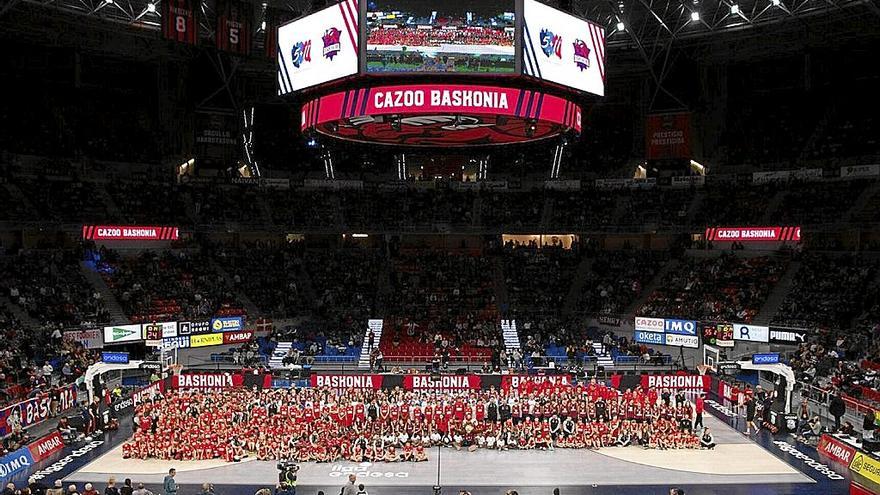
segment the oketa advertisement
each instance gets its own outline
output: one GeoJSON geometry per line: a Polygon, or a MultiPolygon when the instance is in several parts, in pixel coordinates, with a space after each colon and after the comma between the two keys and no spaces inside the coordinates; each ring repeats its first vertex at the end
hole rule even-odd
{"type": "Polygon", "coordinates": [[[644,331],[636,330],[634,334],[634,341],[638,343],[650,344],[657,345],[665,345],[665,335],[662,333],[644,331]]]}
{"type": "Polygon", "coordinates": [[[325,83],[355,74],[359,71],[358,53],[359,48],[359,0],[345,0],[337,4],[279,27],[278,32],[277,76],[280,95],[325,83]]]}
{"type": "Polygon", "coordinates": [[[604,97],[605,75],[605,31],[601,26],[576,17],[533,0],[525,0],[523,8],[523,71],[525,75],[533,77],[604,97]]]}

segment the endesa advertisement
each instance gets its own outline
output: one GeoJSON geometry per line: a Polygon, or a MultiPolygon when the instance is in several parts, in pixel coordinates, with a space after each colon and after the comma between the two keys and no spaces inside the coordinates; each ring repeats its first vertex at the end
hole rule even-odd
{"type": "Polygon", "coordinates": [[[149,226],[125,226],[103,225],[84,225],[82,229],[82,235],[84,240],[105,241],[160,241],[177,240],[179,237],[179,227],[149,226]]]}
{"type": "Polygon", "coordinates": [[[278,67],[277,76],[280,95],[322,84],[355,74],[359,71],[359,0],[345,0],[334,5],[281,26],[277,30],[278,49],[277,58],[278,67]]]}
{"type": "Polygon", "coordinates": [[[786,227],[782,226],[774,227],[715,227],[706,229],[705,234],[706,240],[717,242],[801,242],[801,228],[797,226],[786,227]]]}
{"type": "Polygon", "coordinates": [[[534,0],[525,0],[523,6],[523,63],[523,71],[526,75],[604,97],[606,73],[605,34],[603,27],[553,8],[534,0]]]}

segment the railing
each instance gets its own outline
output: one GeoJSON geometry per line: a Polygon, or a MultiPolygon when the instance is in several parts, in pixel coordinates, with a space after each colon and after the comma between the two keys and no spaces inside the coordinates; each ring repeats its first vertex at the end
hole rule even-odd
{"type": "MultiPolygon", "coordinates": [[[[805,384],[801,386],[801,395],[808,400],[826,408],[829,406],[832,392],[831,390],[825,390],[813,385],[805,384]]],[[[875,408],[856,399],[844,394],[841,397],[846,405],[847,410],[859,415],[863,415],[871,411],[875,411],[875,408]]]]}

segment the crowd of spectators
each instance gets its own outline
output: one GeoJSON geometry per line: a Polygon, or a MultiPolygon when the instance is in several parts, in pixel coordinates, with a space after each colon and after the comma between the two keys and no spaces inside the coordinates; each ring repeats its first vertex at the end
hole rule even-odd
{"type": "Polygon", "coordinates": [[[468,27],[461,29],[441,29],[439,27],[431,29],[423,29],[415,27],[400,27],[392,29],[372,28],[369,33],[368,40],[368,45],[383,45],[404,46],[412,48],[425,47],[438,47],[451,44],[458,45],[469,45],[514,46],[514,36],[499,28],[468,27]]]}
{"type": "Polygon", "coordinates": [[[779,208],[779,225],[792,225],[834,223],[839,222],[853,206],[853,202],[858,198],[868,185],[866,181],[840,181],[842,182],[789,184],[784,192],[784,196],[779,208]]]}
{"type": "Polygon", "coordinates": [[[850,327],[850,323],[866,309],[866,297],[870,284],[874,281],[877,271],[877,263],[864,257],[849,255],[824,255],[823,254],[802,254],[800,270],[795,274],[794,282],[773,321],[778,324],[793,326],[819,326],[839,329],[850,327]]]}
{"type": "Polygon", "coordinates": [[[509,241],[504,245],[503,251],[504,269],[511,311],[515,313],[522,312],[542,312],[553,313],[561,310],[581,260],[580,252],[576,239],[569,248],[563,247],[561,240],[554,238],[551,243],[539,247],[535,240],[524,243],[509,241]]]}
{"type": "Polygon", "coordinates": [[[589,188],[578,191],[564,191],[548,193],[553,196],[553,208],[551,218],[551,226],[563,228],[579,228],[598,229],[613,225],[614,220],[613,215],[616,204],[616,195],[615,191],[589,188]]]}
{"type": "Polygon", "coordinates": [[[721,184],[707,184],[704,189],[705,196],[702,205],[697,211],[693,224],[700,226],[712,226],[735,225],[744,226],[761,224],[764,217],[768,212],[771,201],[780,188],[775,185],[756,185],[740,186],[733,183],[725,183],[721,184]]]}
{"type": "Polygon", "coordinates": [[[407,190],[394,192],[354,191],[338,195],[344,226],[348,228],[404,228],[415,226],[423,228],[444,225],[470,225],[473,221],[474,194],[470,192],[458,192],[442,188],[429,190],[407,190]]]}
{"type": "Polygon", "coordinates": [[[277,318],[292,317],[309,306],[302,280],[303,246],[300,240],[281,244],[258,242],[248,242],[236,247],[218,247],[214,251],[218,260],[232,277],[234,289],[245,295],[266,316],[277,318]]]}
{"type": "Polygon", "coordinates": [[[120,181],[113,181],[106,184],[105,188],[114,205],[118,208],[122,220],[126,222],[150,225],[162,225],[188,223],[186,204],[182,190],[176,184],[144,181],[135,183],[120,181]]]}
{"type": "Polygon", "coordinates": [[[44,326],[74,327],[83,324],[95,324],[107,322],[108,314],[100,293],[93,288],[84,277],[80,268],[82,253],[79,249],[37,249],[33,250],[23,250],[14,255],[0,256],[0,272],[3,276],[0,280],[0,293],[44,326]]]}
{"type": "Polygon", "coordinates": [[[208,253],[193,249],[181,249],[158,252],[147,251],[133,256],[124,255],[110,250],[104,250],[100,267],[102,275],[128,316],[135,322],[144,322],[165,320],[206,318],[219,314],[240,314],[244,311],[236,300],[233,287],[215,265],[216,260],[208,253]]]}
{"type": "Polygon", "coordinates": [[[592,269],[582,289],[579,308],[591,314],[599,314],[618,315],[625,311],[641,294],[646,284],[653,279],[665,261],[665,253],[628,249],[616,251],[599,251],[592,260],[592,269]]]}
{"type": "Polygon", "coordinates": [[[685,258],[681,260],[679,266],[669,272],[650,296],[648,300],[638,311],[639,315],[650,316],[745,322],[750,322],[760,309],[788,265],[789,259],[783,256],[766,256],[742,257],[730,252],[726,252],[717,257],[701,258],[685,258]]]}

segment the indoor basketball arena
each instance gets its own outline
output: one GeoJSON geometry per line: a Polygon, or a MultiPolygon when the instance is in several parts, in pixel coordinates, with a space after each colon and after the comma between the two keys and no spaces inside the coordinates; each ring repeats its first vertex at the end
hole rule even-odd
{"type": "Polygon", "coordinates": [[[880,493],[880,147],[878,43],[880,7],[875,0],[482,0],[1,0],[0,19],[6,97],[0,104],[0,453],[3,495],[866,495],[880,493]]]}

